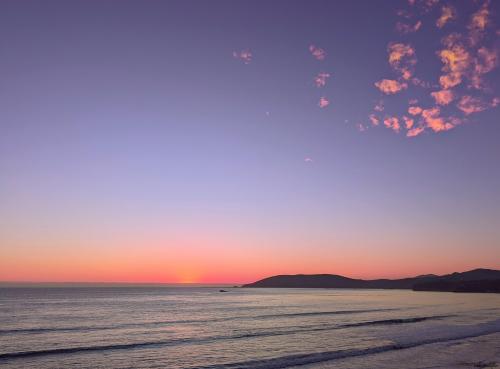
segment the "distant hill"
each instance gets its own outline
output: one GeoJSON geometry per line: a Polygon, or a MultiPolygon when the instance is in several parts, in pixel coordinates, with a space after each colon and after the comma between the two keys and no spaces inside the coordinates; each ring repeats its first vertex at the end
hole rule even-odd
{"type": "Polygon", "coordinates": [[[490,280],[479,280],[457,281],[439,281],[432,281],[418,284],[418,283],[413,286],[413,290],[418,291],[430,291],[453,292],[465,292],[488,293],[500,293],[500,279],[494,279],[490,280]]]}
{"type": "Polygon", "coordinates": [[[372,280],[354,279],[338,275],[331,274],[297,275],[278,275],[263,279],[243,286],[247,288],[333,288],[388,289],[411,289],[421,291],[439,291],[462,292],[500,292],[500,270],[482,269],[476,269],[470,271],[439,276],[430,274],[410,278],[398,279],[380,279],[372,280]]]}

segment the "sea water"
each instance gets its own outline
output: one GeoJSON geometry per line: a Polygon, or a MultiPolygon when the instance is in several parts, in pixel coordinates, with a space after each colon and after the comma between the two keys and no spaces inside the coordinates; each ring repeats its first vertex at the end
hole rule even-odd
{"type": "Polygon", "coordinates": [[[462,294],[397,290],[295,289],[223,288],[228,292],[221,292],[219,287],[98,287],[12,287],[0,289],[0,368],[10,369],[103,368],[207,368],[369,368],[450,368],[493,367],[500,359],[500,294],[462,294]]]}

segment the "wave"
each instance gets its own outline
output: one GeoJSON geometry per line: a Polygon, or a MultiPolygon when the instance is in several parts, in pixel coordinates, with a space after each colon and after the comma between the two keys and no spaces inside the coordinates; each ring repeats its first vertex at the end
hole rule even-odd
{"type": "Polygon", "coordinates": [[[385,325],[404,324],[421,322],[431,320],[441,319],[451,317],[455,315],[440,315],[438,316],[416,317],[412,318],[390,319],[384,320],[370,321],[355,323],[341,325],[340,327],[344,328],[357,327],[366,326],[385,325]]]}
{"type": "Polygon", "coordinates": [[[430,316],[428,317],[418,317],[412,318],[371,321],[341,325],[326,325],[318,326],[298,327],[292,330],[272,331],[263,331],[224,336],[214,336],[203,338],[185,338],[132,343],[71,347],[67,347],[51,349],[27,351],[4,353],[0,353],[0,360],[5,359],[63,354],[68,354],[80,352],[116,350],[132,349],[150,346],[169,346],[190,343],[196,343],[211,342],[221,340],[230,340],[252,338],[276,336],[288,335],[300,333],[315,332],[370,325],[404,324],[424,321],[434,319],[440,319],[448,316],[430,316]]]}
{"type": "MultiPolygon", "coordinates": [[[[56,332],[87,331],[107,330],[138,327],[152,327],[173,324],[183,324],[206,323],[208,319],[189,319],[187,320],[171,320],[151,322],[135,323],[127,323],[108,326],[83,326],[61,327],[18,328],[8,329],[0,329],[0,335],[5,334],[36,334],[56,332]]],[[[250,319],[263,319],[287,317],[325,316],[330,315],[345,315],[392,311],[401,309],[392,309],[386,309],[347,310],[333,311],[305,312],[274,314],[270,314],[247,316],[236,316],[221,318],[210,319],[210,322],[215,322],[250,319]]]]}
{"type": "Polygon", "coordinates": [[[398,344],[397,343],[362,349],[354,349],[298,354],[266,359],[206,366],[197,369],[282,369],[294,366],[304,365],[317,363],[352,357],[368,355],[396,350],[407,349],[430,344],[440,343],[478,337],[500,332],[500,320],[496,320],[494,325],[482,324],[474,327],[476,331],[463,332],[454,336],[424,339],[419,341],[415,341],[410,343],[398,344]]]}

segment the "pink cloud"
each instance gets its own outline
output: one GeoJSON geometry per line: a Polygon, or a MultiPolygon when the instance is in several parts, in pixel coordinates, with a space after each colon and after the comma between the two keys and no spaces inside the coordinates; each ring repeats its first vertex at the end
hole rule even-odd
{"type": "Polygon", "coordinates": [[[403,119],[405,123],[405,126],[407,130],[411,129],[414,125],[414,121],[413,119],[406,116],[403,116],[403,119]]]}
{"type": "Polygon", "coordinates": [[[435,100],[435,102],[439,105],[446,105],[450,103],[454,99],[454,95],[452,91],[450,90],[439,90],[441,91],[432,92],[431,95],[435,100]]]}
{"type": "Polygon", "coordinates": [[[308,157],[306,157],[305,159],[304,157],[304,162],[309,163],[310,163],[314,162],[312,158],[308,157]]]}
{"type": "Polygon", "coordinates": [[[376,82],[375,85],[380,91],[386,94],[395,94],[407,88],[409,86],[405,83],[401,83],[395,80],[383,79],[383,80],[376,82]]]}
{"type": "Polygon", "coordinates": [[[470,79],[471,81],[471,86],[475,88],[480,90],[484,89],[483,84],[483,74],[489,73],[498,66],[498,54],[497,50],[491,50],[485,47],[482,47],[478,49],[476,58],[474,60],[474,67],[471,73],[470,79]]]}
{"type": "Polygon", "coordinates": [[[422,116],[425,122],[429,128],[436,132],[442,131],[446,131],[452,129],[455,125],[453,120],[446,120],[440,116],[440,107],[433,107],[435,108],[426,109],[422,111],[422,116]]]}
{"type": "Polygon", "coordinates": [[[415,137],[422,133],[423,132],[425,128],[422,126],[417,126],[419,127],[415,127],[409,130],[408,131],[406,135],[408,137],[415,137]]]}
{"type": "Polygon", "coordinates": [[[389,63],[393,69],[401,73],[403,79],[408,80],[412,77],[413,73],[413,68],[417,61],[416,56],[415,50],[412,46],[408,44],[398,43],[390,43],[388,47],[389,63]]]}
{"type": "Polygon", "coordinates": [[[473,45],[477,44],[478,41],[484,36],[484,32],[487,26],[490,22],[489,17],[490,12],[488,8],[489,4],[489,1],[485,1],[479,9],[479,10],[472,15],[468,26],[469,32],[469,42],[473,45]]]}
{"type": "Polygon", "coordinates": [[[443,64],[442,70],[446,73],[440,77],[439,81],[443,89],[448,89],[461,83],[464,75],[469,67],[471,62],[471,57],[469,53],[460,41],[460,36],[457,34],[452,34],[442,39],[445,48],[439,51],[438,54],[443,64]]]}
{"type": "Polygon", "coordinates": [[[233,58],[240,60],[245,64],[249,64],[252,60],[253,55],[252,54],[250,50],[246,49],[245,50],[239,51],[233,51],[233,58]]]}
{"type": "Polygon", "coordinates": [[[384,120],[384,125],[388,128],[392,129],[395,132],[399,132],[401,127],[399,121],[397,117],[386,117],[384,120]]]}
{"type": "Polygon", "coordinates": [[[328,106],[330,104],[329,100],[325,97],[321,97],[319,101],[318,105],[320,108],[324,108],[328,106]]]}
{"type": "Polygon", "coordinates": [[[319,87],[323,87],[326,85],[326,81],[330,76],[330,74],[325,72],[321,72],[314,78],[314,82],[316,86],[316,87],[321,88],[319,87]]]}
{"type": "Polygon", "coordinates": [[[488,73],[498,66],[498,54],[497,50],[492,50],[482,47],[478,49],[474,68],[477,73],[482,74],[488,73]]]}
{"type": "Polygon", "coordinates": [[[317,47],[314,45],[310,45],[309,48],[309,50],[314,58],[321,61],[325,59],[326,57],[326,53],[324,49],[317,47]]]}
{"type": "Polygon", "coordinates": [[[421,108],[417,106],[410,106],[408,109],[408,113],[415,116],[416,115],[418,115],[422,113],[422,108],[421,108]]]}
{"type": "Polygon", "coordinates": [[[457,15],[456,10],[453,6],[449,5],[444,5],[441,10],[441,15],[436,22],[437,27],[441,28],[447,23],[452,20],[456,19],[457,15]]]}
{"type": "Polygon", "coordinates": [[[488,109],[489,105],[483,101],[478,98],[475,98],[471,96],[467,95],[464,95],[460,100],[457,105],[458,109],[459,109],[466,115],[471,115],[469,114],[480,112],[485,110],[488,109]]]}

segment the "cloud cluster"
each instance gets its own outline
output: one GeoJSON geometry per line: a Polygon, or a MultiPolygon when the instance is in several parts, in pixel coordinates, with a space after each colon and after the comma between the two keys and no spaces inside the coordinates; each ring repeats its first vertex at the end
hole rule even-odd
{"type": "Polygon", "coordinates": [[[453,128],[459,122],[452,119],[446,119],[440,116],[441,111],[439,107],[434,107],[429,109],[424,109],[421,114],[422,117],[428,128],[430,128],[436,132],[445,131],[453,128]]]}
{"type": "Polygon", "coordinates": [[[388,47],[389,63],[392,68],[397,72],[399,72],[404,80],[409,80],[413,75],[413,71],[414,67],[417,62],[415,50],[412,46],[408,44],[398,43],[390,43],[388,47]]]}
{"type": "Polygon", "coordinates": [[[415,50],[411,45],[402,43],[390,43],[387,48],[388,54],[388,61],[390,66],[398,75],[397,79],[383,79],[375,83],[375,85],[382,93],[389,95],[395,94],[408,88],[408,81],[415,83],[413,76],[414,74],[414,67],[417,61],[415,50]]]}
{"type": "Polygon", "coordinates": [[[439,77],[439,82],[443,89],[449,89],[462,83],[463,77],[466,73],[471,63],[471,56],[470,54],[461,41],[461,38],[459,34],[454,33],[442,39],[442,42],[445,47],[437,52],[443,64],[442,71],[445,73],[439,77]]]}
{"type": "MultiPolygon", "coordinates": [[[[408,105],[398,112],[392,111],[392,105],[387,101],[389,109],[384,107],[384,100],[380,99],[373,105],[373,111],[369,113],[367,123],[360,122],[355,125],[360,132],[378,126],[385,127],[397,133],[403,132],[409,137],[415,137],[425,132],[441,132],[450,130],[468,121],[471,115],[500,105],[500,97],[491,96],[496,87],[488,85],[488,76],[499,64],[499,44],[493,41],[493,46],[487,43],[491,41],[490,32],[499,37],[500,30],[495,30],[490,7],[491,0],[475,0],[476,11],[469,15],[460,14],[461,10],[456,2],[452,5],[448,2],[438,7],[439,0],[408,0],[407,9],[400,9],[396,13],[400,18],[396,23],[396,31],[406,40],[389,42],[387,48],[387,61],[393,75],[374,82],[374,86],[389,99],[399,93],[407,95],[408,105]],[[426,38],[429,32],[435,32],[440,40],[440,46],[433,52],[436,69],[440,71],[431,78],[424,80],[416,76],[417,51],[408,38],[418,37],[422,33],[414,34],[424,27],[426,38]],[[453,21],[453,32],[445,32],[453,21]],[[420,92],[418,101],[414,96],[415,91],[420,92]],[[435,17],[433,22],[428,22],[428,17],[435,17]],[[461,19],[464,21],[459,29],[461,19]]],[[[313,76],[314,85],[318,88],[324,88],[331,76],[330,72],[321,71],[313,76]]],[[[313,58],[319,61],[325,61],[327,54],[324,49],[312,44],[307,47],[313,58]]],[[[233,51],[233,57],[248,65],[251,61],[253,56],[250,50],[233,51]]],[[[322,93],[318,98],[317,106],[323,110],[331,104],[329,98],[322,93]]]]}
{"type": "Polygon", "coordinates": [[[457,108],[461,110],[465,115],[469,115],[475,113],[481,112],[489,108],[496,107],[500,104],[500,98],[496,97],[491,100],[491,102],[487,102],[483,100],[476,97],[473,97],[469,95],[463,95],[457,104],[457,108]]]}
{"type": "MultiPolygon", "coordinates": [[[[491,13],[489,9],[490,0],[485,0],[467,20],[463,33],[455,32],[445,35],[441,40],[441,46],[436,52],[437,60],[441,62],[441,72],[437,77],[438,84],[421,80],[414,75],[417,61],[415,48],[408,42],[390,42],[388,48],[388,63],[397,74],[397,78],[380,80],[374,84],[384,94],[393,95],[405,90],[412,94],[414,86],[433,89],[424,100],[424,104],[418,104],[417,99],[411,98],[407,110],[408,115],[386,114],[382,120],[384,126],[397,133],[406,129],[406,136],[415,137],[426,131],[437,132],[447,131],[467,121],[469,115],[500,105],[500,97],[488,98],[483,95],[492,93],[492,88],[487,85],[486,75],[499,66],[498,48],[484,46],[488,29],[492,28],[491,13]],[[470,91],[475,89],[478,93],[474,94],[470,91]]],[[[439,0],[409,0],[408,3],[413,10],[398,10],[397,15],[406,19],[405,23],[397,21],[396,28],[400,33],[412,33],[422,26],[420,21],[410,22],[416,11],[422,14],[432,11],[439,0]]],[[[439,13],[434,26],[436,31],[443,29],[448,23],[460,19],[457,8],[449,4],[439,7],[439,13]]],[[[372,126],[377,126],[382,119],[376,115],[383,111],[376,106],[368,118],[372,126]]],[[[500,29],[495,33],[500,36],[500,29]]]]}
{"type": "MultiPolygon", "coordinates": [[[[313,80],[316,87],[321,88],[326,86],[327,79],[331,77],[330,73],[322,71],[317,74],[316,75],[313,80]]],[[[326,51],[312,44],[309,47],[309,51],[313,57],[317,60],[321,61],[325,60],[326,56],[326,51]]],[[[320,108],[324,108],[328,106],[330,102],[327,97],[321,96],[319,99],[318,105],[320,108]]]]}

